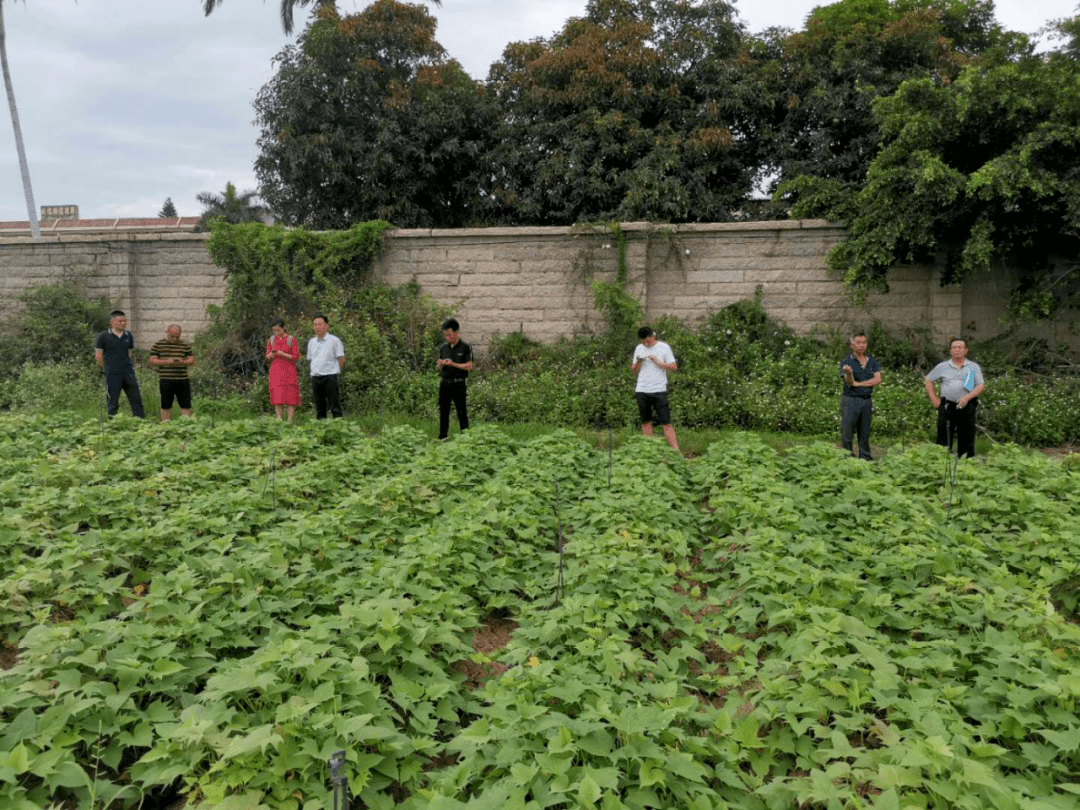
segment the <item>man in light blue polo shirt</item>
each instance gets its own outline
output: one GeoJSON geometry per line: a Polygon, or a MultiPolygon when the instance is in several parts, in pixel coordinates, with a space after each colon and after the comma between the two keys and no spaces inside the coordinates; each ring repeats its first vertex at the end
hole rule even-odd
{"type": "Polygon", "coordinates": [[[932,404],[938,411],[937,434],[937,444],[951,448],[952,438],[956,438],[958,456],[975,457],[975,417],[978,404],[978,397],[984,387],[983,375],[979,364],[966,359],[968,348],[964,338],[954,338],[950,344],[950,359],[939,363],[924,379],[926,393],[932,404]],[[940,382],[940,397],[935,391],[934,382],[940,382]]]}
{"type": "Polygon", "coordinates": [[[313,330],[316,336],[309,340],[306,353],[312,385],[313,400],[315,404],[317,419],[326,419],[328,409],[335,418],[341,418],[343,414],[340,397],[339,377],[345,366],[345,351],[341,340],[328,332],[328,319],[324,314],[320,313],[313,317],[313,330]]]}

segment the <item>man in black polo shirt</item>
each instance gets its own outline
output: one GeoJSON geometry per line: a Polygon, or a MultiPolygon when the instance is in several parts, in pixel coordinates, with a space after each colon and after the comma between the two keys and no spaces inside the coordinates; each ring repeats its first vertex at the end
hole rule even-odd
{"type": "Polygon", "coordinates": [[[439,439],[448,438],[450,406],[455,406],[461,431],[468,429],[468,420],[466,404],[466,382],[469,371],[473,369],[473,354],[470,346],[459,338],[459,323],[451,317],[442,324],[445,341],[439,348],[437,367],[440,373],[439,404],[439,439]]]}
{"type": "Polygon", "coordinates": [[[869,439],[872,415],[872,388],[882,382],[880,367],[874,358],[867,355],[868,341],[867,336],[861,332],[852,336],[850,343],[851,352],[841,364],[841,371],[845,381],[841,403],[842,448],[849,452],[853,452],[853,437],[857,433],[860,459],[872,460],[869,439]]]}
{"type": "Polygon", "coordinates": [[[133,363],[134,338],[126,328],[127,320],[124,311],[114,310],[110,315],[110,329],[98,335],[95,345],[95,358],[104,375],[108,396],[108,414],[111,418],[117,413],[119,405],[119,397],[121,389],[126,394],[134,416],[140,418],[144,417],[143,405],[133,363]]]}

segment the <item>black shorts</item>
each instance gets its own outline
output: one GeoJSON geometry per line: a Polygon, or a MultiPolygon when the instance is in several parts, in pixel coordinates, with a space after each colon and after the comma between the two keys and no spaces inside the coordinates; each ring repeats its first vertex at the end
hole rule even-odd
{"type": "Polygon", "coordinates": [[[188,379],[179,380],[159,379],[159,388],[162,410],[171,410],[174,398],[181,409],[191,410],[191,385],[188,379]]]}
{"type": "Polygon", "coordinates": [[[639,409],[640,422],[643,424],[651,421],[655,425],[659,426],[671,424],[667,394],[667,391],[652,393],[636,392],[635,396],[639,409]]]}

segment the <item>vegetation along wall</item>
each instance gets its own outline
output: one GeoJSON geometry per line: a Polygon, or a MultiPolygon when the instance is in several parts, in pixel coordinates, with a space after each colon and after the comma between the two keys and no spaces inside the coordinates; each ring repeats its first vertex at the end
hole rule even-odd
{"type": "MultiPolygon", "coordinates": [[[[623,279],[628,290],[638,298],[651,318],[665,313],[692,320],[759,291],[766,310],[802,334],[820,326],[846,329],[879,320],[893,329],[924,325],[939,340],[958,333],[984,340],[1000,332],[1010,280],[990,279],[942,287],[936,267],[906,266],[891,270],[889,294],[872,293],[857,304],[826,268],[826,252],[845,235],[842,227],[822,219],[668,226],[630,222],[618,226],[538,227],[388,231],[385,251],[375,267],[376,279],[396,286],[416,278],[422,290],[442,302],[455,304],[467,338],[482,352],[492,336],[521,329],[528,337],[546,342],[598,327],[602,317],[592,308],[591,279],[623,279]]],[[[222,270],[210,263],[205,244],[208,235],[145,227],[127,232],[75,228],[47,235],[37,242],[21,236],[0,237],[0,307],[11,308],[22,289],[66,278],[80,278],[91,295],[104,295],[128,312],[132,330],[143,348],[159,338],[169,323],[179,322],[190,335],[206,326],[206,305],[222,302],[226,283],[222,270]]],[[[1069,341],[1069,323],[1044,326],[1041,334],[1054,342],[1069,341]]]]}

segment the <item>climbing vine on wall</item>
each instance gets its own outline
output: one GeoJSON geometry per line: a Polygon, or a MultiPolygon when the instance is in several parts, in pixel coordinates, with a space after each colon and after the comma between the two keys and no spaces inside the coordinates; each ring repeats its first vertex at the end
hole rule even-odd
{"type": "Polygon", "coordinates": [[[373,266],[383,248],[383,232],[392,226],[386,221],[359,223],[348,230],[320,232],[251,223],[234,225],[219,223],[213,227],[208,249],[212,261],[225,270],[227,289],[223,305],[212,313],[216,316],[212,331],[225,348],[225,353],[246,370],[248,355],[255,362],[261,362],[261,347],[271,319],[277,316],[309,316],[317,311],[340,313],[348,311],[353,297],[369,283],[373,266]]]}

